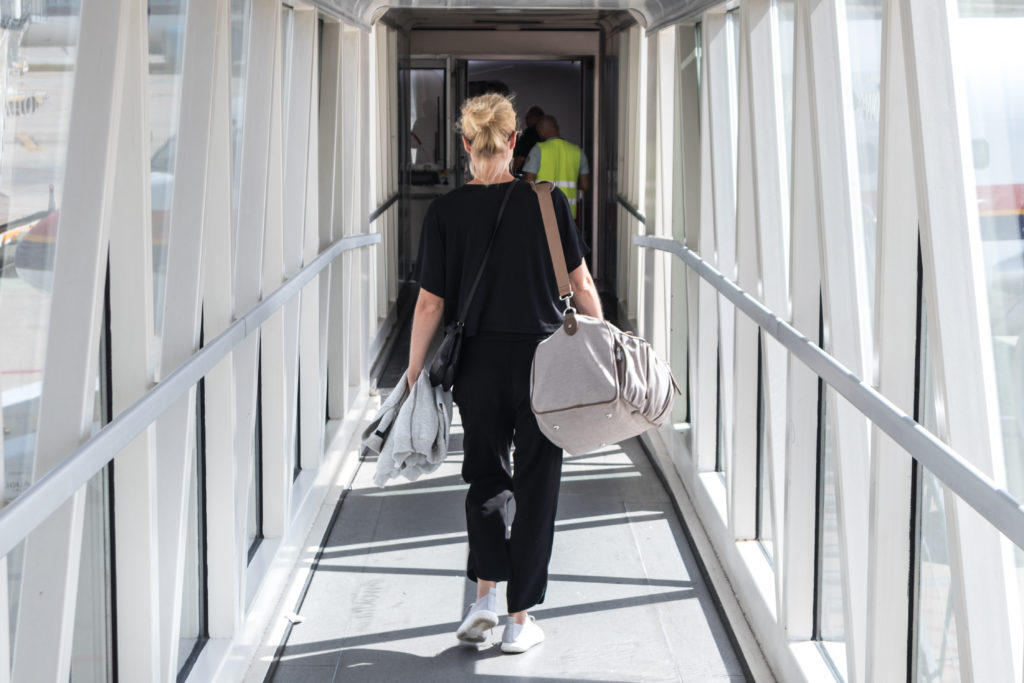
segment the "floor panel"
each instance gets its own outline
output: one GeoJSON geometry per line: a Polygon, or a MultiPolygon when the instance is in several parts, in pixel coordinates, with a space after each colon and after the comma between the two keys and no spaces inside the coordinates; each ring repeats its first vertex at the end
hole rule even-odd
{"type": "MultiPolygon", "coordinates": [[[[522,655],[502,655],[499,646],[503,624],[492,632],[487,642],[475,648],[458,643],[453,633],[475,596],[474,585],[463,578],[467,551],[463,505],[465,487],[459,475],[462,453],[453,453],[439,471],[416,482],[397,481],[382,490],[372,483],[374,460],[364,462],[343,505],[299,613],[304,619],[294,626],[272,680],[279,682],[318,681],[456,681],[475,676],[494,681],[697,681],[743,680],[743,670],[701,575],[670,500],[638,443],[634,441],[599,453],[565,459],[557,528],[546,603],[531,610],[546,633],[546,642],[522,655]]],[[[506,605],[500,584],[499,610],[506,605]]]]}

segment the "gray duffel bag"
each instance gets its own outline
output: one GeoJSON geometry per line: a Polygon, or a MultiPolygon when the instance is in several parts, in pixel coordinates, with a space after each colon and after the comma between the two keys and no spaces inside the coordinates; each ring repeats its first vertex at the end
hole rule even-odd
{"type": "Polygon", "coordinates": [[[566,324],[537,346],[531,372],[531,406],[542,432],[554,443],[573,455],[580,455],[633,437],[652,427],[659,426],[671,413],[676,387],[668,365],[657,356],[646,341],[622,331],[605,321],[569,311],[566,315],[566,324]]]}
{"type": "Polygon", "coordinates": [[[606,321],[577,313],[569,304],[572,295],[550,194],[550,186],[536,184],[560,297],[567,304],[564,324],[538,345],[533,360],[530,385],[531,407],[541,430],[551,441],[573,455],[580,455],[633,437],[660,424],[670,415],[677,387],[669,367],[643,339],[622,331],[606,321]]]}

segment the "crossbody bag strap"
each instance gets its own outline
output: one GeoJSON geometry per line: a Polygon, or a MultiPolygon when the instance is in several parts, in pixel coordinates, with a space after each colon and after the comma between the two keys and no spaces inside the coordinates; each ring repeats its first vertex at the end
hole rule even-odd
{"type": "Polygon", "coordinates": [[[494,228],[493,228],[479,268],[472,284],[463,303],[458,320],[458,326],[463,327],[468,316],[469,308],[484,273],[491,249],[506,206],[513,190],[518,181],[513,179],[506,191],[498,212],[494,228]]]}
{"type": "Polygon", "coordinates": [[[538,197],[548,245],[554,269],[560,299],[568,303],[568,298],[572,296],[572,290],[566,264],[553,203],[551,196],[554,185],[550,182],[538,182],[530,185],[538,197]]]}

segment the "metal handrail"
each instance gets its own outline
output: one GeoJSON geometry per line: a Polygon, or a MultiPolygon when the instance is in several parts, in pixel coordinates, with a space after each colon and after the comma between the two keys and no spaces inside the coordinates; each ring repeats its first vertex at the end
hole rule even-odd
{"type": "Polygon", "coordinates": [[[381,243],[381,234],[364,234],[339,239],[192,356],[26,490],[0,512],[0,557],[5,556],[33,530],[67,501],[110,461],[161,415],[170,405],[214,368],[234,348],[271,316],[343,252],[381,243]]]}
{"type": "Polygon", "coordinates": [[[392,195],[369,215],[369,221],[371,223],[391,207],[400,197],[400,193],[397,192],[392,195]]]}
{"type": "Polygon", "coordinates": [[[640,222],[646,224],[646,217],[635,207],[621,195],[616,195],[617,202],[629,213],[640,222]]]}
{"type": "Polygon", "coordinates": [[[682,244],[673,240],[646,236],[636,236],[633,244],[674,254],[795,356],[846,399],[879,428],[934,474],[950,489],[1019,547],[1024,548],[1024,509],[1019,501],[984,473],[953,450],[813,342],[804,336],[682,244]]]}

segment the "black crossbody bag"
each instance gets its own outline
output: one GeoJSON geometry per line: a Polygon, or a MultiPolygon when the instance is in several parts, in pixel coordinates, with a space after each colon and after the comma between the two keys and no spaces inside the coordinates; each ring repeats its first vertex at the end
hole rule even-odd
{"type": "Polygon", "coordinates": [[[484,273],[492,246],[506,206],[512,191],[518,181],[514,180],[509,184],[500,206],[495,224],[475,278],[462,305],[458,319],[446,328],[444,337],[434,357],[429,370],[429,378],[433,386],[441,385],[445,391],[449,391],[453,384],[458,364],[464,329],[470,306],[484,273]]]}

